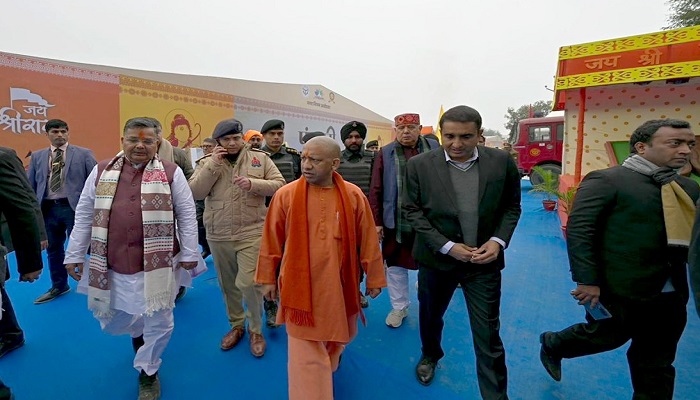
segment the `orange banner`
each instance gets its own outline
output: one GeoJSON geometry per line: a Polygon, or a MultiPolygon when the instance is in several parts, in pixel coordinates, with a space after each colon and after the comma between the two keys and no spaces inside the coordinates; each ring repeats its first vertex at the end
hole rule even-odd
{"type": "Polygon", "coordinates": [[[27,166],[29,161],[28,153],[49,146],[49,142],[45,135],[44,126],[49,119],[62,119],[68,123],[70,131],[70,143],[92,149],[97,159],[111,157],[119,147],[119,94],[118,77],[114,75],[16,57],[0,53],[0,146],[13,148],[27,166]]]}
{"type": "Polygon", "coordinates": [[[634,68],[669,64],[700,60],[700,41],[691,42],[643,49],[578,58],[560,60],[559,77],[634,68]]]}

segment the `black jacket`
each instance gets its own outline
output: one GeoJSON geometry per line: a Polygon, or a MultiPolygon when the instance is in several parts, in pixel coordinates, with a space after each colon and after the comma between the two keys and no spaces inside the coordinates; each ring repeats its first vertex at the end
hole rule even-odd
{"type": "MultiPolygon", "coordinates": [[[[650,177],[621,166],[590,172],[581,183],[576,195],[567,226],[567,244],[572,277],[575,282],[600,286],[602,295],[606,293],[634,300],[648,300],[658,295],[670,277],[677,292],[688,297],[688,287],[685,266],[688,254],[687,248],[668,247],[662,208],[660,185],[650,177]]],[[[697,183],[679,175],[676,180],[695,202],[700,195],[700,188],[697,183]]]]}
{"type": "Polygon", "coordinates": [[[0,212],[5,216],[16,254],[18,270],[21,275],[43,269],[41,254],[40,231],[39,224],[43,222],[37,213],[39,209],[35,195],[31,189],[21,162],[14,151],[8,148],[0,147],[0,212]]]}
{"type": "MultiPolygon", "coordinates": [[[[452,184],[444,150],[439,148],[416,156],[408,160],[406,185],[403,191],[402,206],[405,217],[416,232],[413,250],[414,259],[423,266],[443,270],[448,270],[465,265],[450,256],[441,254],[440,249],[449,241],[463,243],[456,195],[452,184]]],[[[513,160],[508,153],[501,150],[478,146],[479,153],[478,222],[477,241],[479,246],[493,237],[501,238],[508,245],[521,214],[521,199],[520,176],[513,160]]],[[[504,256],[501,250],[497,260],[488,264],[470,266],[476,269],[489,270],[504,268],[504,256]]]]}

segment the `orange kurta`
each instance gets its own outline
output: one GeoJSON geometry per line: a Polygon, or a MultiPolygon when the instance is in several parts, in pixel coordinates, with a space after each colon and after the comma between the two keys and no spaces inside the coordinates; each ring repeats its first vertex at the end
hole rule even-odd
{"type": "MultiPolygon", "coordinates": [[[[335,186],[325,188],[309,185],[306,210],[292,210],[292,195],[299,181],[295,181],[278,190],[268,212],[262,240],[256,276],[256,283],[267,284],[276,284],[276,265],[281,259],[280,280],[287,274],[294,274],[295,268],[306,267],[307,263],[289,259],[283,251],[286,238],[290,235],[307,234],[309,239],[312,311],[314,326],[301,326],[285,321],[283,313],[278,313],[277,324],[286,324],[288,335],[300,339],[314,341],[347,343],[355,336],[357,315],[347,316],[341,283],[341,265],[343,240],[340,225],[342,214],[339,190],[335,186]],[[287,216],[299,212],[307,213],[308,232],[299,232],[299,227],[289,226],[287,216]]],[[[370,206],[362,191],[357,186],[346,184],[353,210],[359,262],[367,274],[366,287],[379,288],[386,286],[383,268],[383,263],[370,206]]],[[[280,286],[280,296],[290,295],[280,286]]]]}

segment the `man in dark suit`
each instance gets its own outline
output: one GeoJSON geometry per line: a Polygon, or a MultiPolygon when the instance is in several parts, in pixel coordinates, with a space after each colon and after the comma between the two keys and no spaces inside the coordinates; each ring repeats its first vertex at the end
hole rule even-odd
{"type": "MultiPolygon", "coordinates": [[[[42,269],[40,235],[36,215],[37,204],[29,187],[21,161],[12,149],[0,147],[0,211],[6,218],[10,233],[14,240],[18,271],[20,275],[19,280],[25,282],[33,282],[38,279],[42,269]]],[[[5,289],[5,282],[9,276],[5,255],[7,249],[0,243],[0,357],[24,345],[24,335],[17,322],[12,305],[5,289]]],[[[0,380],[0,400],[12,399],[10,391],[0,380]]]]}
{"type": "Polygon", "coordinates": [[[610,312],[612,318],[595,320],[590,314],[586,315],[587,322],[576,324],[558,332],[543,332],[540,337],[541,346],[540,357],[547,372],[558,382],[561,378],[561,360],[608,351],[619,347],[631,340],[627,355],[634,392],[633,399],[672,399],[675,376],[674,362],[677,345],[686,324],[687,316],[686,305],[689,298],[686,265],[695,202],[700,198],[699,184],[676,173],[688,160],[696,140],[687,122],[667,119],[647,121],[634,131],[630,139],[631,154],[622,165],[589,173],[580,184],[568,222],[567,244],[572,277],[577,286],[570,294],[580,302],[594,308],[600,303],[610,312]]]}
{"type": "Polygon", "coordinates": [[[501,278],[500,270],[504,268],[503,250],[507,247],[521,214],[520,178],[516,165],[505,151],[476,146],[483,130],[481,116],[474,108],[458,105],[444,113],[439,122],[442,135],[442,147],[412,158],[407,165],[407,184],[404,191],[403,211],[408,222],[417,232],[412,253],[418,265],[418,295],[422,356],[416,368],[416,377],[422,385],[429,385],[434,377],[436,364],[444,355],[441,345],[443,317],[456,288],[460,284],[466,300],[477,358],[477,374],[482,397],[488,399],[507,399],[507,379],[504,348],[499,333],[501,278]]]}
{"type": "Polygon", "coordinates": [[[46,122],[45,129],[51,147],[33,152],[28,173],[29,181],[41,207],[49,243],[47,251],[52,287],[45,293],[37,298],[34,303],[39,304],[48,302],[69,291],[68,276],[63,264],[65,241],[72,231],[76,207],[85,182],[96,162],[92,152],[88,149],[68,144],[69,130],[67,123],[56,118],[46,122]]]}

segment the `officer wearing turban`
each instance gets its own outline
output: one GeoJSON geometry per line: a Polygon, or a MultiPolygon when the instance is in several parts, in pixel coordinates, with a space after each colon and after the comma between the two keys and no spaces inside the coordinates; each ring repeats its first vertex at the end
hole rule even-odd
{"type": "Polygon", "coordinates": [[[369,187],[372,168],[372,163],[375,153],[364,150],[363,142],[367,134],[367,129],[366,125],[358,121],[350,121],[341,128],[340,135],[345,147],[341,154],[341,162],[338,171],[345,180],[355,184],[361,188],[367,197],[369,193],[369,187]]]}
{"type": "MultiPolygon", "coordinates": [[[[340,135],[345,147],[341,154],[340,164],[337,171],[342,176],[345,181],[350,182],[360,187],[367,197],[369,194],[370,182],[374,157],[374,152],[364,150],[363,142],[367,134],[367,128],[362,122],[356,121],[350,121],[341,128],[340,135]]],[[[361,307],[365,308],[368,307],[369,303],[360,290],[361,307]]],[[[360,280],[362,280],[361,274],[360,280]]]]}
{"type": "Polygon", "coordinates": [[[248,130],[244,136],[243,138],[245,142],[249,144],[251,148],[260,149],[262,145],[263,138],[262,134],[258,131],[254,130],[248,130]]]}

